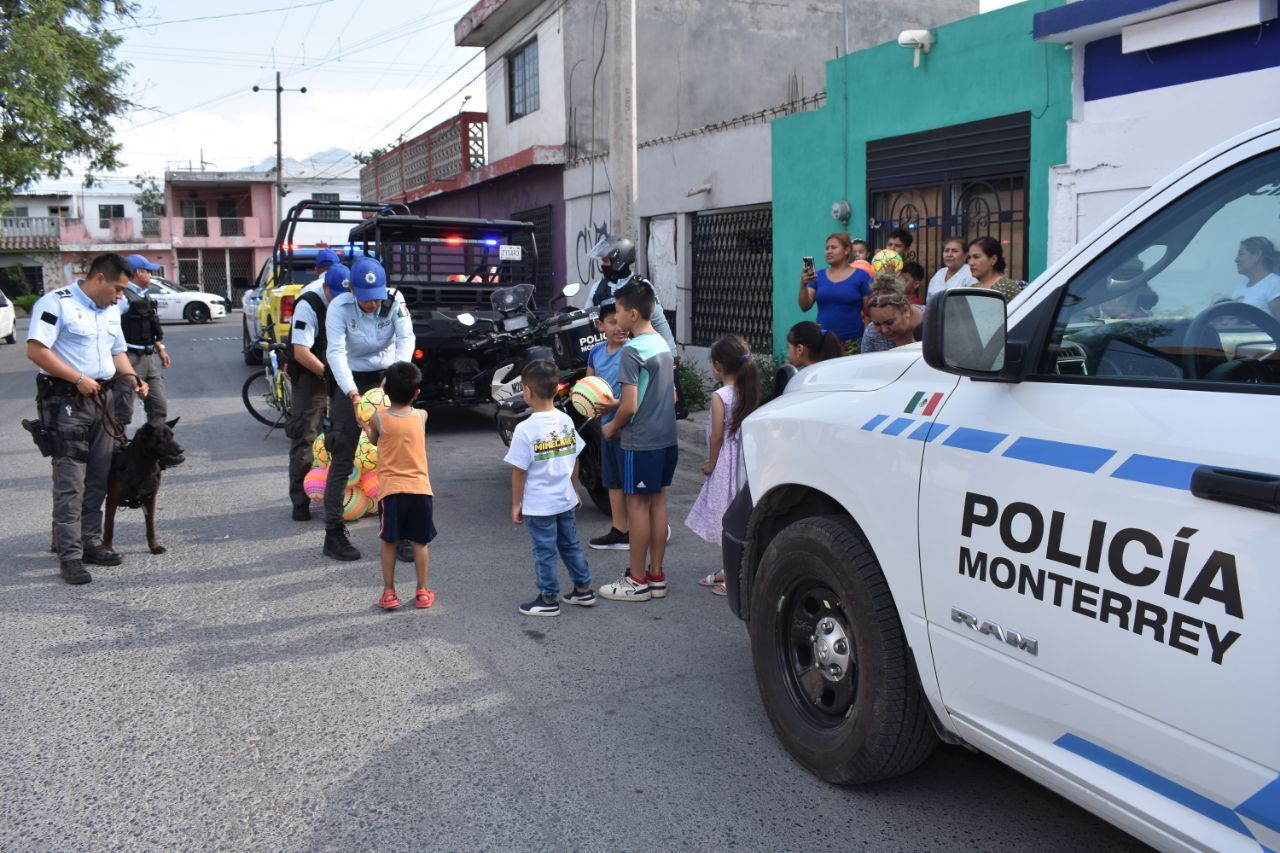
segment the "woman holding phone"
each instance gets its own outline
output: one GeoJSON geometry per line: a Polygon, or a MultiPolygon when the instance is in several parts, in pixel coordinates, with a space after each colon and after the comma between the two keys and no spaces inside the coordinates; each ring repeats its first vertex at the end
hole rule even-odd
{"type": "Polygon", "coordinates": [[[826,269],[816,272],[811,258],[804,258],[798,300],[801,311],[808,311],[816,304],[818,308],[817,322],[823,328],[834,333],[850,351],[850,344],[857,345],[864,331],[863,300],[870,292],[871,276],[864,271],[851,266],[854,245],[846,232],[835,232],[827,238],[825,250],[826,269]]]}

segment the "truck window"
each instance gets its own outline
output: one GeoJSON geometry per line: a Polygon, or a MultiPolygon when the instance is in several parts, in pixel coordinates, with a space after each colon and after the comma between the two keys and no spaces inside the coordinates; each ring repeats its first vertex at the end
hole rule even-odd
{"type": "Polygon", "coordinates": [[[1218,174],[1149,218],[1095,260],[1064,287],[1047,347],[1038,360],[1037,376],[1073,381],[1131,384],[1194,384],[1207,390],[1280,390],[1280,254],[1280,151],[1270,151],[1218,174]]]}

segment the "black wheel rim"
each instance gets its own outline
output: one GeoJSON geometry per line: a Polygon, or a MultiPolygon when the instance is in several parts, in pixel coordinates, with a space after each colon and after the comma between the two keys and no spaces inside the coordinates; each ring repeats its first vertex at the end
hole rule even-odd
{"type": "Polygon", "coordinates": [[[854,709],[857,687],[856,651],[850,628],[851,624],[839,596],[827,586],[814,582],[796,584],[784,597],[780,607],[776,647],[781,675],[794,704],[811,723],[823,728],[832,728],[841,724],[854,709]],[[819,633],[821,623],[844,635],[848,665],[834,681],[825,673],[815,651],[814,637],[819,633]]]}
{"type": "Polygon", "coordinates": [[[282,426],[287,416],[287,412],[277,407],[272,385],[265,372],[260,371],[249,377],[242,390],[242,399],[249,413],[258,421],[268,426],[275,427],[282,426]]]}

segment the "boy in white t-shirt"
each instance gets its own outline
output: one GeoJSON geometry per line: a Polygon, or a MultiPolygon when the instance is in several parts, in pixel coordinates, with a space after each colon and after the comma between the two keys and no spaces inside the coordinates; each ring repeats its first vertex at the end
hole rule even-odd
{"type": "Polygon", "coordinates": [[[516,427],[505,461],[513,466],[511,519],[514,524],[524,523],[530,532],[540,596],[519,607],[521,613],[531,616],[559,616],[559,601],[580,606],[593,606],[597,599],[591,587],[589,568],[576,529],[576,510],[582,506],[578,493],[577,457],[585,445],[570,418],[553,406],[560,371],[550,359],[530,362],[522,372],[523,396],[533,413],[516,427]],[[575,587],[570,594],[561,597],[557,576],[557,553],[569,570],[575,587]]]}

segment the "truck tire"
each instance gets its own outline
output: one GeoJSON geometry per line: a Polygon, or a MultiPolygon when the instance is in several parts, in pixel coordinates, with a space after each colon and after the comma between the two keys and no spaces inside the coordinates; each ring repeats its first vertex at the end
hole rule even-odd
{"type": "Polygon", "coordinates": [[[242,322],[242,343],[243,359],[245,364],[251,366],[260,366],[264,364],[263,351],[251,338],[248,331],[247,322],[247,317],[242,322]]]}
{"type": "Polygon", "coordinates": [[[866,783],[903,774],[920,765],[938,744],[889,587],[863,535],[849,519],[833,516],[803,519],[783,529],[767,547],[757,571],[748,626],[758,687],[769,718],[779,739],[798,762],[825,781],[840,784],[866,783]]]}

